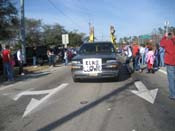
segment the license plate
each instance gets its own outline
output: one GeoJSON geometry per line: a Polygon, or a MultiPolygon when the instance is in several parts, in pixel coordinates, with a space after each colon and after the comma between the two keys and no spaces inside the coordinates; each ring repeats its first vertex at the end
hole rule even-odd
{"type": "Polygon", "coordinates": [[[87,73],[91,75],[92,76],[97,76],[99,72],[100,74],[102,71],[102,59],[95,58],[91,58],[89,59],[83,59],[83,73],[87,73]]]}
{"type": "Polygon", "coordinates": [[[98,74],[96,73],[89,73],[89,76],[98,76],[98,74]]]}

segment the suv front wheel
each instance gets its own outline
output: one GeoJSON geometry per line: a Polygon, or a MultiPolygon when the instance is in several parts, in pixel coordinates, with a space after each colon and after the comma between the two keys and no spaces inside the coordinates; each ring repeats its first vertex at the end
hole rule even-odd
{"type": "Polygon", "coordinates": [[[74,77],[73,78],[74,83],[75,82],[79,82],[79,79],[74,77]]]}

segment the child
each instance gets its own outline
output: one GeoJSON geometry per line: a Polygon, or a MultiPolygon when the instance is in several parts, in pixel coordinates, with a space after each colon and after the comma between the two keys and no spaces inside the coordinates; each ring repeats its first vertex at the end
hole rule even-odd
{"type": "Polygon", "coordinates": [[[153,74],[154,72],[153,66],[155,57],[154,55],[154,52],[152,47],[149,47],[148,49],[148,53],[146,55],[146,59],[148,71],[148,73],[152,72],[153,74]]]}

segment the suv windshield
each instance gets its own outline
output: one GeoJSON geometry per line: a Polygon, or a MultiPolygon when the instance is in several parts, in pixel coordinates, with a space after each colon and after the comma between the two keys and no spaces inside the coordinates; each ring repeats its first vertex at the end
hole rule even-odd
{"type": "Polygon", "coordinates": [[[82,45],[82,46],[79,51],[80,54],[87,54],[102,53],[115,53],[115,51],[114,46],[110,43],[94,43],[90,44],[86,44],[82,45]]]}

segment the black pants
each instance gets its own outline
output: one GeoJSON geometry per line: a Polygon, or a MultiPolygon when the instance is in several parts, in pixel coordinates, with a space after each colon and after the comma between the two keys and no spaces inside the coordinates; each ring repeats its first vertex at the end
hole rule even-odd
{"type": "Polygon", "coordinates": [[[131,57],[127,57],[125,62],[128,66],[131,61],[132,59],[132,55],[131,57]]]}
{"type": "Polygon", "coordinates": [[[19,70],[19,74],[23,73],[23,62],[19,61],[18,60],[19,70]]]}

